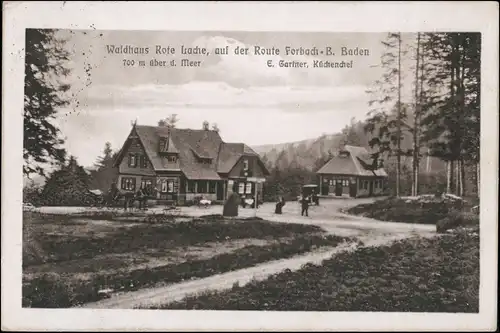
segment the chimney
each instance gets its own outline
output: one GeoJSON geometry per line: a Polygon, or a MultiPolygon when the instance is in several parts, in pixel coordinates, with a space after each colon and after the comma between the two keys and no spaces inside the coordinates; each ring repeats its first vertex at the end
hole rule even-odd
{"type": "Polygon", "coordinates": [[[209,123],[208,121],[204,121],[202,125],[203,130],[208,131],[209,129],[209,123]]]}

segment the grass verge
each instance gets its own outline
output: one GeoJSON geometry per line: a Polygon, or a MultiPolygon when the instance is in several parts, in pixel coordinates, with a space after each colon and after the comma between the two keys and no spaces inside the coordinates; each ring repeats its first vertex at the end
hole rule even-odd
{"type": "Polygon", "coordinates": [[[47,263],[54,263],[78,259],[93,258],[98,255],[111,253],[116,254],[152,249],[162,251],[187,246],[199,245],[204,243],[232,239],[273,239],[284,238],[309,233],[320,233],[324,231],[319,227],[310,225],[275,223],[255,218],[235,220],[214,216],[210,216],[177,222],[173,216],[158,215],[131,221],[122,217],[110,218],[107,214],[99,215],[94,214],[74,216],[50,215],[34,213],[25,213],[23,223],[24,230],[23,249],[23,267],[47,263]],[[94,227],[88,224],[79,222],[85,219],[111,221],[111,225],[94,227]],[[140,222],[131,226],[121,222],[140,222]]]}
{"type": "Polygon", "coordinates": [[[348,214],[359,215],[383,221],[394,222],[401,222],[423,224],[430,224],[435,225],[437,222],[450,217],[457,221],[455,226],[462,225],[473,225],[479,223],[479,216],[475,214],[466,213],[467,207],[447,202],[440,201],[434,202],[426,202],[412,201],[396,198],[390,198],[377,201],[373,203],[358,205],[347,210],[348,214]]]}
{"type": "Polygon", "coordinates": [[[477,313],[479,305],[479,239],[478,232],[462,231],[430,239],[410,239],[397,242],[389,246],[361,248],[353,253],[343,253],[323,262],[322,265],[307,265],[299,271],[276,274],[261,282],[253,282],[245,286],[234,286],[232,290],[221,292],[211,292],[187,298],[182,301],[158,307],[164,309],[254,310],[293,311],[386,311],[409,312],[462,312],[477,313]]]}
{"type": "Polygon", "coordinates": [[[276,223],[255,219],[227,220],[217,216],[210,216],[180,222],[170,219],[161,220],[153,224],[143,223],[121,226],[119,222],[91,218],[94,222],[80,222],[86,216],[71,217],[30,214],[24,216],[23,265],[25,272],[23,280],[23,307],[50,308],[65,308],[99,300],[108,296],[101,290],[129,291],[203,277],[248,267],[270,260],[286,258],[313,250],[318,247],[333,246],[352,239],[324,234],[324,230],[316,226],[294,224],[276,223]],[[127,265],[121,255],[129,255],[136,259],[142,256],[150,256],[160,254],[167,257],[171,256],[170,252],[210,243],[223,246],[227,242],[238,239],[265,239],[270,241],[263,246],[249,245],[224,253],[201,259],[185,259],[156,266],[138,268],[127,265]],[[95,264],[85,269],[86,277],[82,279],[79,274],[82,263],[81,259],[91,259],[95,264]],[[100,268],[102,262],[108,263],[105,271],[100,268]]]}

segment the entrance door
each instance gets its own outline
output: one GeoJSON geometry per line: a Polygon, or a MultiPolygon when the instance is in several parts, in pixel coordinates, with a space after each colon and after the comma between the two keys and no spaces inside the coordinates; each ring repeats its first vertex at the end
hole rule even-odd
{"type": "Polygon", "coordinates": [[[342,189],[343,191],[342,183],[338,181],[337,181],[335,185],[335,195],[338,196],[342,196],[342,189]]]}
{"type": "Polygon", "coordinates": [[[217,184],[217,189],[216,187],[217,195],[217,199],[218,201],[222,201],[224,198],[224,188],[223,183],[222,181],[218,181],[217,184]]]}
{"type": "Polygon", "coordinates": [[[350,182],[349,193],[350,197],[356,197],[357,193],[357,183],[353,182],[350,182]]]}

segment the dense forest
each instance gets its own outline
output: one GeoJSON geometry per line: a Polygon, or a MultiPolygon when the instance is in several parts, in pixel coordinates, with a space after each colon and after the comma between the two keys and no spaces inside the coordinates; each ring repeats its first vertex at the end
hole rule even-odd
{"type": "Polygon", "coordinates": [[[314,172],[345,144],[369,147],[374,157],[379,157],[389,175],[389,186],[394,195],[416,195],[422,193],[448,192],[463,196],[478,195],[479,182],[480,112],[480,63],[481,35],[477,33],[423,33],[413,34],[389,33],[383,43],[385,51],[380,60],[380,66],[384,73],[367,92],[370,96],[366,121],[353,120],[338,134],[321,136],[315,140],[272,146],[256,147],[272,171],[272,176],[268,185],[275,191],[295,195],[301,183],[314,181],[314,172]],[[412,98],[404,97],[402,92],[411,81],[412,98]],[[409,75],[415,79],[408,80],[409,75]]]}
{"type": "MultiPolygon", "coordinates": [[[[480,63],[481,35],[477,33],[421,33],[415,34],[389,33],[382,43],[385,51],[380,60],[379,66],[384,74],[366,91],[370,98],[365,120],[352,119],[340,133],[326,134],[314,139],[293,143],[255,147],[272,173],[265,185],[266,200],[274,200],[278,195],[292,198],[299,194],[300,185],[316,182],[315,172],[346,144],[367,147],[389,173],[389,187],[395,196],[442,192],[466,196],[478,195],[480,175],[479,163],[480,123],[480,63]],[[409,95],[401,93],[408,88],[413,92],[409,95]]],[[[52,200],[63,200],[59,194],[96,189],[106,191],[116,178],[117,170],[111,166],[116,152],[108,142],[92,168],[84,170],[72,156],[67,157],[59,131],[51,122],[59,108],[68,104],[72,97],[64,95],[70,88],[61,81],[46,79],[50,77],[63,78],[71,73],[64,67],[69,57],[62,47],[65,41],[57,39],[52,30],[27,30],[24,122],[25,126],[23,171],[27,178],[35,174],[47,177],[43,188],[32,183],[25,190],[25,201],[42,193],[52,200]],[[45,165],[57,165],[56,171],[47,176],[45,165]]],[[[175,126],[179,118],[175,114],[158,121],[158,126],[175,126]]],[[[214,123],[212,129],[220,131],[214,123]]]]}

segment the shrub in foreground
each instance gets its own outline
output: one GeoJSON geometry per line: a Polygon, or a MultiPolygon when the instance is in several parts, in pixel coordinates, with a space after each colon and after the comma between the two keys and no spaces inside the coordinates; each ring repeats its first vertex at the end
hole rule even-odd
{"type": "Polygon", "coordinates": [[[322,265],[309,265],[296,272],[287,271],[274,275],[262,282],[253,282],[243,287],[235,286],[230,291],[209,293],[196,297],[189,297],[179,302],[161,306],[165,309],[253,310],[296,311],[386,311],[409,312],[478,312],[479,300],[479,234],[462,231],[433,239],[416,239],[397,242],[392,245],[375,248],[363,248],[351,253],[342,253],[329,260],[324,261],[322,265]]]}
{"type": "Polygon", "coordinates": [[[436,223],[436,231],[439,233],[443,233],[451,229],[455,229],[459,227],[474,226],[479,226],[479,216],[475,213],[471,213],[456,211],[452,211],[444,218],[440,220],[436,223]]]}
{"type": "MultiPolygon", "coordinates": [[[[165,251],[182,246],[189,246],[230,239],[246,239],[250,238],[263,239],[276,239],[311,233],[320,233],[325,232],[320,227],[311,225],[276,223],[253,218],[233,220],[216,219],[212,217],[195,219],[179,222],[175,222],[170,216],[160,215],[156,217],[165,217],[161,223],[150,224],[146,223],[125,228],[118,228],[114,231],[104,234],[89,234],[83,237],[69,233],[47,234],[47,230],[51,229],[51,223],[55,227],[68,226],[77,220],[66,216],[49,216],[34,213],[32,214],[25,214],[24,233],[25,238],[35,240],[40,253],[46,256],[45,261],[34,255],[34,253],[28,246],[23,246],[23,266],[37,265],[46,262],[56,262],[79,259],[92,258],[98,255],[116,253],[126,253],[148,249],[152,249],[165,251]]],[[[113,219],[125,219],[125,215],[113,219]]],[[[108,212],[109,217],[113,218],[112,212],[108,212]]],[[[88,215],[93,219],[98,217],[88,215]]],[[[26,241],[25,245],[31,244],[26,241]]]]}
{"type": "Polygon", "coordinates": [[[469,220],[469,217],[464,217],[467,215],[461,202],[453,202],[441,200],[424,202],[416,200],[409,201],[398,198],[390,198],[379,200],[373,203],[358,205],[347,210],[349,214],[364,216],[384,221],[413,223],[424,224],[435,224],[443,219],[450,218],[446,224],[453,225],[454,223],[458,225],[463,225],[464,218],[469,220]],[[455,218],[458,221],[452,222],[455,218]]]}
{"type": "Polygon", "coordinates": [[[342,242],[353,240],[345,237],[331,236],[306,235],[290,241],[273,244],[264,247],[254,246],[247,246],[230,253],[218,255],[207,260],[199,260],[189,261],[179,264],[174,264],[148,269],[143,269],[111,276],[97,275],[90,281],[75,281],[69,284],[67,279],[63,279],[56,275],[44,276],[32,280],[23,284],[23,306],[28,307],[48,308],[55,307],[68,307],[101,299],[105,295],[99,294],[99,290],[106,289],[111,289],[115,291],[130,291],[153,286],[159,282],[172,283],[194,278],[201,278],[238,269],[249,267],[269,260],[286,258],[309,251],[316,247],[329,246],[335,246],[342,242]]]}

